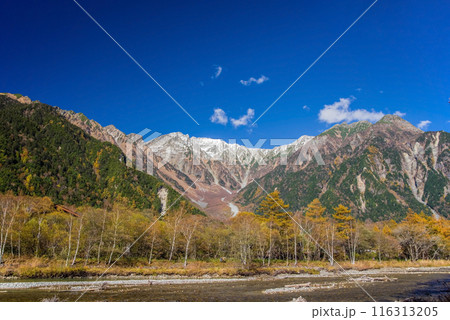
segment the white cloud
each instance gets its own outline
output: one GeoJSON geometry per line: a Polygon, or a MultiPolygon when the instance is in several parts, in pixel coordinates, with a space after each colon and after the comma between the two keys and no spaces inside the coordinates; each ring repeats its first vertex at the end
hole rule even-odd
{"type": "Polygon", "coordinates": [[[248,86],[252,84],[252,83],[261,84],[269,80],[269,78],[263,75],[262,75],[257,79],[253,77],[249,78],[249,80],[240,80],[240,83],[244,85],[244,86],[248,86]]]}
{"type": "Polygon", "coordinates": [[[407,116],[406,115],[406,113],[403,113],[399,111],[395,111],[394,114],[395,115],[401,117],[407,116]]]}
{"type": "Polygon", "coordinates": [[[362,90],[362,88],[357,88],[356,91],[361,92],[362,90]]]}
{"type": "Polygon", "coordinates": [[[210,118],[211,122],[214,123],[225,125],[228,123],[228,118],[224,110],[223,110],[219,108],[215,108],[214,111],[213,115],[210,118]]]}
{"type": "Polygon", "coordinates": [[[223,70],[224,69],[220,66],[215,66],[215,71],[214,75],[210,78],[214,79],[218,78],[221,74],[223,70]]]}
{"type": "Polygon", "coordinates": [[[254,109],[249,108],[247,111],[247,114],[242,116],[238,119],[231,118],[230,120],[233,126],[236,128],[240,126],[245,126],[249,124],[249,123],[253,118],[255,114],[254,109]]]}
{"type": "Polygon", "coordinates": [[[430,123],[431,125],[431,121],[427,120],[425,120],[421,121],[421,122],[417,124],[417,126],[419,129],[426,130],[428,127],[430,123]]]}
{"type": "Polygon", "coordinates": [[[360,121],[364,120],[374,122],[380,120],[384,116],[384,112],[369,111],[364,109],[350,110],[350,104],[354,101],[354,97],[349,98],[340,98],[340,100],[330,105],[325,105],[323,109],[320,110],[319,115],[319,120],[330,124],[334,123],[338,123],[344,121],[350,122],[355,121],[360,121]]]}
{"type": "Polygon", "coordinates": [[[302,108],[304,109],[302,110],[306,110],[308,111],[311,109],[306,105],[305,104],[302,108]]]}

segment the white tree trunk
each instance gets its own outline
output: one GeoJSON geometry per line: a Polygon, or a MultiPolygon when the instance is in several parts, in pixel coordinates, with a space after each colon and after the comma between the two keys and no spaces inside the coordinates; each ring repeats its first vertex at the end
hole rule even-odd
{"type": "Polygon", "coordinates": [[[154,234],[152,239],[151,246],[150,254],[148,263],[151,264],[152,262],[153,252],[155,239],[156,237],[156,235],[154,234]]]}
{"type": "Polygon", "coordinates": [[[69,230],[68,248],[68,250],[66,259],[66,263],[65,264],[67,268],[68,264],[70,258],[71,250],[72,233],[73,219],[71,215],[70,219],[69,230]]]}
{"type": "Polygon", "coordinates": [[[190,242],[190,237],[186,242],[185,252],[184,267],[188,266],[187,265],[187,261],[189,248],[190,242]]]}
{"type": "Polygon", "coordinates": [[[2,213],[1,220],[2,218],[0,233],[0,266],[3,262],[3,258],[5,251],[8,235],[12,226],[16,212],[16,210],[12,210],[14,211],[11,213],[10,221],[7,221],[8,215],[8,209],[12,209],[12,206],[10,202],[9,202],[2,206],[2,213]]]}
{"type": "Polygon", "coordinates": [[[103,221],[102,226],[100,237],[100,238],[98,246],[97,259],[97,264],[101,263],[100,262],[100,259],[101,249],[103,242],[103,238],[105,226],[106,220],[106,209],[104,212],[104,217],[103,221]]]}
{"type": "Polygon", "coordinates": [[[73,266],[75,264],[76,260],[80,245],[81,237],[81,233],[83,225],[83,217],[80,218],[80,223],[78,231],[77,243],[76,248],[73,259],[71,265],[73,266]]]}
{"type": "Polygon", "coordinates": [[[298,264],[297,249],[297,233],[295,229],[294,230],[294,264],[296,265],[298,264]]]}
{"type": "Polygon", "coordinates": [[[177,230],[178,229],[174,228],[173,235],[171,243],[171,248],[169,257],[169,261],[173,260],[172,259],[175,246],[176,240],[176,234],[177,230]]]}
{"type": "Polygon", "coordinates": [[[41,216],[38,220],[38,232],[36,241],[35,256],[38,257],[39,249],[41,234],[41,226],[43,219],[41,216]]]}

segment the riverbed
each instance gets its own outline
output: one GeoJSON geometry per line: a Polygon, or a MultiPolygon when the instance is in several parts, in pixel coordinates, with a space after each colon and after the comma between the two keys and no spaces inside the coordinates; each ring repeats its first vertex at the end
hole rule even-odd
{"type": "Polygon", "coordinates": [[[307,301],[374,301],[401,301],[409,298],[422,299],[441,296],[450,293],[450,273],[448,268],[421,270],[377,270],[362,272],[351,272],[347,274],[337,274],[323,273],[319,275],[282,275],[274,277],[264,276],[241,278],[213,278],[209,277],[199,278],[126,278],[104,279],[82,279],[59,281],[45,279],[29,281],[6,280],[0,281],[0,301],[43,301],[47,300],[66,301],[75,301],[81,296],[80,301],[263,301],[291,301],[300,297],[307,301]],[[381,279],[381,281],[361,281],[366,279],[381,279]]]}

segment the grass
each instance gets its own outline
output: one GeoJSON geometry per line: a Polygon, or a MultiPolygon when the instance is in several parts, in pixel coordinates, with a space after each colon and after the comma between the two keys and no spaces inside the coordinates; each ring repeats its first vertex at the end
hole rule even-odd
{"type": "MultiPolygon", "coordinates": [[[[356,261],[354,265],[349,261],[341,261],[337,263],[345,270],[354,270],[361,271],[385,268],[412,268],[435,267],[450,267],[450,260],[416,260],[418,261],[392,260],[383,261],[379,262],[378,260],[362,260],[356,261]]],[[[305,264],[309,267],[319,269],[323,269],[329,271],[338,271],[342,269],[336,264],[332,267],[328,262],[322,261],[314,261],[305,264]]]]}
{"type": "MultiPolygon", "coordinates": [[[[172,262],[160,260],[155,261],[150,265],[144,261],[135,262],[134,265],[116,265],[108,269],[107,265],[102,264],[98,265],[93,263],[86,266],[81,262],[73,266],[66,267],[64,262],[41,258],[32,258],[30,259],[16,259],[8,261],[0,267],[0,277],[7,278],[34,279],[56,279],[69,278],[92,277],[101,276],[105,271],[105,276],[163,276],[200,277],[204,276],[225,277],[240,277],[262,275],[275,276],[281,274],[317,274],[322,270],[334,272],[341,270],[338,266],[331,266],[326,262],[322,261],[306,262],[301,262],[296,265],[291,264],[287,267],[285,261],[277,261],[269,267],[257,262],[253,263],[249,266],[244,267],[237,261],[228,261],[224,263],[217,261],[190,261],[185,268],[182,262],[172,262]]],[[[445,267],[450,265],[450,260],[435,260],[403,261],[394,260],[378,262],[378,261],[357,261],[354,265],[347,261],[338,262],[344,269],[362,271],[371,269],[392,268],[445,267]]]]}

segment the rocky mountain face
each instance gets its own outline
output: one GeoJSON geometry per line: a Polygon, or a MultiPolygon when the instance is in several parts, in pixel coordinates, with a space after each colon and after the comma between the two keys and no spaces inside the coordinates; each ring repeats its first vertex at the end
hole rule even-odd
{"type": "MultiPolygon", "coordinates": [[[[279,166],[256,181],[267,190],[273,190],[276,186],[293,210],[300,210],[317,196],[329,210],[341,203],[351,207],[355,215],[362,219],[399,219],[405,215],[408,209],[449,217],[450,213],[450,149],[450,134],[446,132],[424,132],[397,116],[388,115],[373,125],[367,122],[337,125],[312,140],[315,147],[308,150],[299,150],[291,155],[286,166],[279,166]],[[314,157],[315,151],[321,156],[322,164],[314,157]]],[[[242,189],[235,200],[244,207],[259,203],[263,195],[255,182],[242,189]]]]}
{"type": "Polygon", "coordinates": [[[103,127],[94,120],[90,120],[82,114],[57,108],[58,112],[73,124],[81,128],[96,139],[109,142],[117,146],[133,160],[133,164],[173,186],[178,191],[183,193],[203,210],[209,214],[218,218],[229,217],[237,213],[239,209],[232,201],[238,192],[256,178],[261,177],[271,171],[290,155],[313,138],[309,136],[303,136],[289,145],[285,145],[269,149],[250,148],[237,144],[231,144],[219,139],[199,138],[193,137],[177,132],[159,136],[149,141],[136,134],[125,134],[111,125],[103,127]]]}
{"type": "Polygon", "coordinates": [[[408,208],[446,217],[450,217],[450,134],[446,132],[424,132],[397,116],[387,115],[375,124],[363,121],[350,124],[343,123],[333,127],[316,137],[303,136],[291,144],[271,149],[250,148],[216,139],[190,137],[181,133],[172,133],[160,136],[148,141],[135,134],[126,135],[111,125],[104,127],[80,114],[59,109],[60,113],[68,120],[99,140],[111,142],[133,157],[135,166],[139,162],[144,171],[151,167],[150,173],[160,178],[188,197],[210,215],[217,217],[230,217],[239,210],[253,210],[265,195],[257,183],[269,192],[277,188],[292,210],[301,210],[317,196],[329,210],[341,203],[350,206],[355,214],[362,219],[399,219],[405,215],[408,208]]]}

